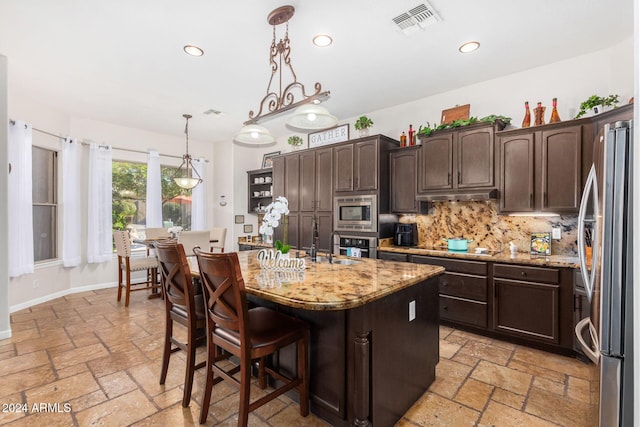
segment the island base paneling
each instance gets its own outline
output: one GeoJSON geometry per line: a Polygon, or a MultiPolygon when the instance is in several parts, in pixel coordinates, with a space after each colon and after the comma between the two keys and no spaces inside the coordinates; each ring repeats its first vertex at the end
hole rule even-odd
{"type": "MultiPolygon", "coordinates": [[[[311,411],[335,426],[367,425],[386,426],[394,425],[420,396],[424,393],[435,379],[435,368],[439,358],[439,344],[438,278],[434,277],[362,306],[348,310],[326,311],[313,311],[282,306],[253,296],[249,298],[253,303],[272,308],[307,321],[311,326],[310,359],[310,385],[311,411]],[[415,304],[415,319],[409,320],[410,304],[415,304]]],[[[291,372],[295,367],[295,348],[283,349],[272,361],[274,367],[284,373],[291,372]]],[[[290,393],[290,397],[298,399],[297,393],[290,393]]]]}

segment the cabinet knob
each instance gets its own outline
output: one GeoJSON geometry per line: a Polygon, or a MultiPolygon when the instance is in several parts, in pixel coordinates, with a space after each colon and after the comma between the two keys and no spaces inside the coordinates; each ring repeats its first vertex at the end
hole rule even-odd
{"type": "Polygon", "coordinates": [[[448,282],[443,282],[442,285],[446,287],[450,285],[449,284],[448,282]]]}
{"type": "Polygon", "coordinates": [[[525,271],[522,271],[521,274],[521,276],[526,277],[524,276],[528,276],[527,275],[525,271]]]}
{"type": "Polygon", "coordinates": [[[446,311],[448,311],[448,306],[444,306],[443,309],[446,311]]]}

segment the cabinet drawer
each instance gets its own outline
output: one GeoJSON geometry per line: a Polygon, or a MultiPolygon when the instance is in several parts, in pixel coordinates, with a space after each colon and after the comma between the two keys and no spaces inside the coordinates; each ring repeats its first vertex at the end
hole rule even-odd
{"type": "Polygon", "coordinates": [[[440,305],[439,310],[441,319],[463,323],[484,328],[487,328],[487,307],[486,303],[479,302],[453,297],[442,295],[440,295],[440,305]]]}
{"type": "Polygon", "coordinates": [[[389,260],[396,261],[407,262],[408,258],[408,254],[399,253],[387,252],[379,251],[378,254],[378,259],[389,260]]]}
{"type": "Polygon", "coordinates": [[[516,265],[502,264],[494,264],[494,277],[527,281],[531,281],[548,283],[559,284],[559,270],[557,269],[550,268],[528,267],[516,265]]]}
{"type": "Polygon", "coordinates": [[[475,261],[459,260],[421,255],[411,255],[411,261],[416,263],[437,265],[445,267],[446,271],[453,272],[481,275],[487,275],[487,263],[475,261]]]}
{"type": "Polygon", "coordinates": [[[440,294],[444,294],[452,296],[471,299],[486,302],[487,294],[487,279],[483,276],[476,276],[463,274],[444,272],[446,273],[440,276],[439,287],[440,294]]]}

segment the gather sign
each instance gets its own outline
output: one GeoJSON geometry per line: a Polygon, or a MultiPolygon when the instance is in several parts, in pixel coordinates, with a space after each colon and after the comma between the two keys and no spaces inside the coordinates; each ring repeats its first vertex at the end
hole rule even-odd
{"type": "Polygon", "coordinates": [[[260,267],[261,268],[283,270],[304,270],[306,264],[304,259],[298,258],[292,258],[284,257],[282,253],[273,249],[262,249],[258,252],[257,257],[260,267]]]}

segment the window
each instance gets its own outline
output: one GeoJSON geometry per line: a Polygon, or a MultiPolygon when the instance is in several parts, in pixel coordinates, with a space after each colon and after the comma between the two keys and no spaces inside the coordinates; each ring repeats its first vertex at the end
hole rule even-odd
{"type": "MultiPolygon", "coordinates": [[[[115,160],[112,164],[112,214],[113,228],[119,230],[131,229],[142,232],[146,226],[146,187],[147,167],[146,163],[120,162],[115,160]]],[[[190,229],[191,221],[191,192],[178,187],[172,179],[176,169],[175,167],[161,166],[163,226],[167,228],[173,226],[181,226],[186,230],[190,229]]]]}
{"type": "Polygon", "coordinates": [[[32,151],[32,189],[34,256],[34,262],[49,260],[57,258],[57,151],[33,146],[32,151]]]}

